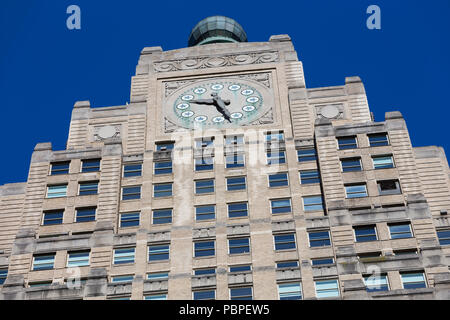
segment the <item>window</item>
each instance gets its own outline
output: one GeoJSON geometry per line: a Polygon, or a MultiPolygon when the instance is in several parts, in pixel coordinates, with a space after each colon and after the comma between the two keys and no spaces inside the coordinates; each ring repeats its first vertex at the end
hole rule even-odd
{"type": "Polygon", "coordinates": [[[368,196],[367,191],[366,184],[357,184],[353,185],[346,185],[345,188],[346,194],[346,198],[350,199],[353,198],[357,198],[366,197],[368,196]]]}
{"type": "Polygon", "coordinates": [[[251,271],[251,265],[239,265],[235,266],[231,266],[229,267],[229,271],[230,273],[247,272],[251,271]]]}
{"type": "Polygon", "coordinates": [[[169,276],[169,272],[155,272],[153,273],[148,273],[147,275],[147,279],[150,280],[155,280],[159,281],[163,280],[167,280],[169,276]]]}
{"type": "Polygon", "coordinates": [[[311,231],[313,232],[308,232],[309,238],[309,243],[310,247],[317,247],[330,246],[331,244],[329,231],[311,231]]]}
{"type": "Polygon", "coordinates": [[[90,159],[88,160],[82,160],[82,168],[81,172],[95,172],[100,171],[100,159],[90,159]]]}
{"type": "Polygon", "coordinates": [[[51,225],[62,224],[63,222],[63,218],[64,210],[56,210],[52,211],[48,211],[44,212],[43,217],[43,225],[51,225]]]}
{"type": "Polygon", "coordinates": [[[302,299],[302,295],[301,284],[299,283],[283,283],[278,285],[279,300],[300,300],[302,299]]]}
{"type": "Polygon", "coordinates": [[[393,251],[395,256],[410,255],[416,255],[418,254],[418,250],[415,248],[411,249],[395,250],[393,251]]]}
{"type": "Polygon", "coordinates": [[[268,151],[267,154],[267,164],[271,165],[272,164],[282,164],[286,163],[285,151],[280,151],[274,152],[268,151]]]}
{"type": "Polygon", "coordinates": [[[388,224],[390,232],[390,235],[391,239],[398,239],[409,238],[413,237],[410,223],[397,223],[395,224],[388,224]]]}
{"type": "Polygon", "coordinates": [[[385,146],[389,145],[389,142],[387,133],[379,133],[375,134],[369,134],[368,136],[370,147],[385,146]]]}
{"type": "Polygon", "coordinates": [[[288,177],[287,173],[277,173],[279,174],[275,174],[269,175],[269,187],[274,187],[287,186],[288,184],[288,177]]]}
{"type": "Polygon", "coordinates": [[[62,184],[64,185],[57,185],[47,186],[47,198],[54,198],[61,197],[65,197],[67,193],[67,184],[62,184]]]}
{"type": "Polygon", "coordinates": [[[442,246],[446,245],[450,245],[450,229],[445,229],[447,230],[438,230],[437,233],[440,245],[442,246]]]}
{"type": "Polygon", "coordinates": [[[156,150],[159,151],[163,151],[172,150],[174,147],[174,143],[172,142],[167,142],[163,143],[157,143],[156,146],[156,150]]]}
{"type": "Polygon", "coordinates": [[[312,264],[312,266],[316,266],[325,265],[334,264],[334,258],[319,258],[317,259],[313,259],[311,260],[312,264]]]}
{"type": "Polygon", "coordinates": [[[298,163],[299,162],[317,161],[317,156],[315,147],[314,146],[310,146],[312,147],[302,148],[297,150],[298,163]]]}
{"type": "Polygon", "coordinates": [[[376,228],[373,224],[369,226],[361,226],[353,227],[355,235],[355,241],[358,242],[364,242],[373,241],[377,240],[376,228]]]}
{"type": "Polygon", "coordinates": [[[228,240],[229,246],[229,254],[239,254],[246,253],[250,252],[250,249],[249,238],[247,237],[243,238],[233,238],[228,240]]]}
{"type": "Polygon", "coordinates": [[[199,180],[195,181],[195,193],[197,194],[210,193],[214,192],[214,179],[210,179],[206,180],[199,180]]]}
{"type": "Polygon", "coordinates": [[[122,190],[122,200],[131,200],[140,199],[141,193],[141,186],[134,186],[130,187],[123,187],[122,190]]]}
{"type": "Polygon", "coordinates": [[[341,159],[341,164],[343,173],[344,172],[351,172],[360,171],[362,170],[361,159],[362,158],[348,158],[344,159],[341,159]]]}
{"type": "Polygon", "coordinates": [[[386,180],[384,181],[379,181],[377,182],[378,190],[380,195],[384,195],[401,194],[401,190],[400,188],[399,181],[397,180],[386,180]]]}
{"type": "Polygon", "coordinates": [[[203,206],[198,206],[194,209],[196,209],[196,221],[206,220],[215,219],[215,205],[207,205],[203,206]]]}
{"type": "Polygon", "coordinates": [[[85,208],[77,208],[76,211],[76,222],[82,222],[95,221],[96,213],[96,207],[89,207],[85,208]]]}
{"type": "Polygon", "coordinates": [[[339,292],[338,280],[323,280],[321,281],[315,281],[316,293],[316,297],[318,298],[322,298],[339,297],[340,293],[339,292]]]}
{"type": "Polygon", "coordinates": [[[193,291],[193,300],[215,300],[215,295],[216,291],[213,289],[209,289],[211,290],[207,290],[193,291]]]}
{"type": "Polygon", "coordinates": [[[389,289],[387,275],[367,275],[363,277],[367,292],[371,292],[388,291],[389,289]]]}
{"type": "Polygon", "coordinates": [[[267,132],[266,135],[266,141],[269,142],[273,142],[284,141],[284,134],[281,130],[280,132],[267,132]]]}
{"type": "Polygon", "coordinates": [[[227,190],[230,191],[241,190],[245,190],[246,188],[246,178],[244,177],[229,177],[231,178],[227,178],[227,190]]]}
{"type": "Polygon", "coordinates": [[[117,297],[109,297],[106,299],[111,300],[131,300],[131,297],[129,296],[119,296],[117,297]]]}
{"type": "Polygon", "coordinates": [[[195,141],[196,145],[196,148],[207,148],[213,146],[213,138],[204,138],[195,141]]]}
{"type": "Polygon", "coordinates": [[[284,250],[295,249],[296,247],[295,234],[291,233],[293,234],[282,234],[274,235],[274,238],[275,250],[284,250]]]}
{"type": "Polygon", "coordinates": [[[321,195],[317,195],[315,196],[306,196],[302,198],[303,200],[303,208],[305,212],[323,210],[323,200],[321,195]]]}
{"type": "Polygon", "coordinates": [[[167,294],[156,294],[152,295],[147,295],[143,298],[146,300],[167,300],[167,294]]]}
{"type": "Polygon", "coordinates": [[[114,265],[123,264],[134,263],[135,255],[135,248],[117,248],[119,249],[114,249],[114,253],[113,262],[114,265]]]}
{"type": "Polygon", "coordinates": [[[153,210],[153,219],[152,224],[163,224],[172,223],[172,209],[156,209],[158,210],[153,210]]]}
{"type": "Polygon", "coordinates": [[[0,285],[3,285],[6,280],[8,272],[8,269],[0,269],[0,285]]]}
{"type": "Polygon", "coordinates": [[[372,157],[374,168],[375,169],[379,169],[394,168],[394,163],[392,155],[387,155],[389,156],[374,156],[372,157]]]}
{"type": "Polygon", "coordinates": [[[114,283],[129,283],[133,281],[134,277],[133,275],[125,275],[123,276],[114,276],[111,278],[111,282],[114,283]]]}
{"type": "Polygon", "coordinates": [[[339,150],[352,149],[358,148],[356,136],[352,136],[350,137],[341,137],[337,138],[338,142],[338,148],[339,150]]]}
{"type": "Polygon", "coordinates": [[[274,214],[288,213],[292,212],[291,203],[291,199],[289,198],[285,199],[283,199],[271,200],[271,213],[274,214]]]}
{"type": "Polygon", "coordinates": [[[364,261],[366,259],[376,259],[382,257],[382,253],[378,251],[379,252],[366,252],[358,253],[357,255],[359,259],[364,261]]]}
{"type": "Polygon", "coordinates": [[[55,253],[49,253],[51,254],[35,255],[33,258],[33,269],[31,270],[49,270],[54,268],[55,253]]]}
{"type": "Polygon", "coordinates": [[[211,240],[212,241],[200,241],[194,242],[194,257],[199,257],[214,256],[215,254],[215,241],[211,240]]]}
{"type": "Polygon", "coordinates": [[[168,260],[169,258],[170,245],[168,244],[165,244],[161,245],[150,245],[148,248],[149,258],[149,262],[156,261],[168,260]]]}
{"type": "Polygon", "coordinates": [[[284,262],[280,262],[276,263],[276,267],[277,269],[294,268],[298,268],[299,264],[298,261],[282,261],[284,262]]]}
{"type": "Polygon", "coordinates": [[[195,171],[200,171],[213,170],[214,166],[214,161],[212,157],[205,157],[201,158],[195,158],[195,171]]]}
{"type": "Polygon", "coordinates": [[[400,273],[404,289],[426,288],[426,284],[425,277],[423,272],[418,272],[416,273],[400,273]]]}
{"type": "Polygon", "coordinates": [[[79,185],[79,195],[94,195],[98,193],[98,183],[97,181],[95,182],[80,182],[79,185]]]}
{"type": "Polygon", "coordinates": [[[307,170],[305,171],[300,171],[300,176],[301,184],[307,184],[320,183],[320,178],[319,171],[317,170],[307,170]]]}
{"type": "Polygon", "coordinates": [[[51,163],[51,170],[50,175],[57,175],[64,174],[68,174],[69,172],[70,161],[67,161],[63,162],[51,163]]]}
{"type": "Polygon", "coordinates": [[[154,195],[155,198],[163,197],[167,197],[172,196],[172,183],[162,183],[160,184],[155,184],[153,185],[154,195]]]}
{"type": "Polygon", "coordinates": [[[226,163],[226,168],[231,168],[244,167],[244,154],[230,154],[232,155],[228,155],[225,157],[226,163]]]}
{"type": "Polygon", "coordinates": [[[29,288],[41,287],[50,286],[52,283],[52,281],[40,281],[36,282],[29,282],[28,285],[29,288]]]}
{"type": "Polygon", "coordinates": [[[139,226],[140,222],[140,213],[138,212],[131,212],[129,213],[124,213],[120,214],[120,227],[122,228],[139,226]]]}
{"type": "Polygon", "coordinates": [[[155,162],[154,165],[154,174],[157,175],[168,174],[172,173],[172,161],[164,161],[160,162],[155,162]]]}
{"type": "Polygon", "coordinates": [[[194,270],[194,274],[195,276],[208,275],[216,274],[216,269],[214,268],[205,268],[203,269],[198,269],[194,270]]]}
{"type": "Polygon", "coordinates": [[[226,136],[225,139],[225,144],[228,145],[239,145],[244,143],[244,137],[242,136],[226,136]]]}
{"type": "Polygon", "coordinates": [[[247,202],[242,202],[240,203],[236,203],[228,204],[228,216],[229,218],[246,217],[248,216],[248,206],[247,202]]]}
{"type": "Polygon", "coordinates": [[[230,299],[233,300],[252,300],[252,287],[238,287],[234,288],[230,288],[230,299]]]}
{"type": "Polygon", "coordinates": [[[89,266],[89,263],[90,251],[79,251],[75,252],[69,252],[68,254],[67,267],[76,267],[89,266]]]}
{"type": "Polygon", "coordinates": [[[130,177],[134,177],[141,176],[142,174],[142,163],[137,163],[133,164],[125,164],[123,167],[123,176],[126,178],[130,177]]]}

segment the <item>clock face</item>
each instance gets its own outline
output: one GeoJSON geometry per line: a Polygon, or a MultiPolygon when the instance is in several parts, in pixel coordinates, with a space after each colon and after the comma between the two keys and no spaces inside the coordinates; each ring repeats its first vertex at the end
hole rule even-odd
{"type": "Polygon", "coordinates": [[[219,78],[204,80],[193,81],[183,85],[168,96],[164,105],[166,119],[176,126],[180,126],[184,128],[232,128],[251,124],[271,111],[273,106],[273,96],[271,89],[257,81],[249,79],[231,78],[219,78]]]}

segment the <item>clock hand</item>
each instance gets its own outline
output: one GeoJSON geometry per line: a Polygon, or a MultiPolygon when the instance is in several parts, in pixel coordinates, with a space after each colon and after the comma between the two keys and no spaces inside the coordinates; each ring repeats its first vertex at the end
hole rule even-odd
{"type": "Polygon", "coordinates": [[[224,117],[227,121],[231,123],[231,118],[230,120],[231,115],[229,111],[229,110],[224,107],[216,106],[216,108],[224,117]]]}
{"type": "Polygon", "coordinates": [[[199,104],[214,105],[218,111],[222,114],[227,121],[231,123],[231,115],[229,111],[225,106],[230,104],[230,100],[224,100],[218,96],[219,95],[215,92],[210,95],[214,98],[212,99],[204,99],[190,100],[190,103],[199,104]]]}

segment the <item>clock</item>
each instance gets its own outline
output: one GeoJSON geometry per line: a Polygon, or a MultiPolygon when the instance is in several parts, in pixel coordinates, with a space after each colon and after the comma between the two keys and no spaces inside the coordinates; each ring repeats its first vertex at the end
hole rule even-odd
{"type": "Polygon", "coordinates": [[[165,87],[176,87],[167,96],[164,105],[165,120],[172,126],[192,129],[199,128],[233,128],[253,124],[273,123],[273,110],[274,100],[270,80],[267,73],[266,81],[261,81],[262,76],[244,77],[246,76],[228,77],[194,80],[183,83],[178,87],[169,85],[165,87]]]}

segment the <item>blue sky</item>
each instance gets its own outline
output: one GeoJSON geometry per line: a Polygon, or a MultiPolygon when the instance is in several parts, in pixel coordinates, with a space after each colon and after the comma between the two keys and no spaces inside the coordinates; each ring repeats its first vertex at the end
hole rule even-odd
{"type": "Polygon", "coordinates": [[[140,51],[147,46],[160,46],[165,50],[186,47],[189,34],[195,23],[208,16],[219,14],[234,18],[244,27],[250,41],[267,41],[273,34],[289,34],[304,66],[307,87],[343,85],[346,76],[360,76],[365,85],[370,107],[377,121],[383,121],[386,111],[400,110],[406,120],[414,146],[439,145],[450,151],[447,128],[450,112],[447,97],[450,85],[450,18],[450,1],[357,0],[347,1],[324,0],[308,1],[301,0],[255,1],[152,1],[132,0],[124,1],[50,0],[30,1],[2,0],[0,6],[0,93],[2,152],[0,159],[0,184],[26,181],[31,154],[36,142],[52,142],[54,150],[64,150],[67,137],[71,113],[75,100],[90,100],[93,107],[121,105],[129,101],[130,80],[135,71],[140,51]],[[68,30],[66,26],[66,8],[73,3],[81,8],[81,30],[68,30]],[[381,8],[381,30],[366,29],[367,7],[374,4],[381,8]]]}

